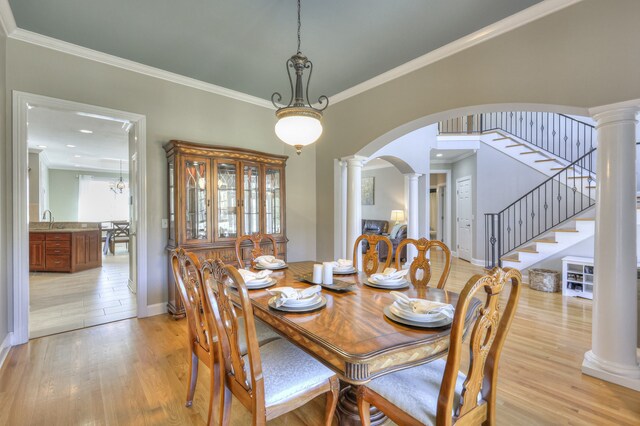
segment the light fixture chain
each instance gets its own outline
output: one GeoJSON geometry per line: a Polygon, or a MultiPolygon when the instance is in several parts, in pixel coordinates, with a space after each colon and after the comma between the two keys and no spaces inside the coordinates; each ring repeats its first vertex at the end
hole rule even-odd
{"type": "Polygon", "coordinates": [[[297,36],[298,45],[297,48],[297,53],[301,53],[301,0],[297,1],[298,8],[297,21],[298,19],[297,36]]]}

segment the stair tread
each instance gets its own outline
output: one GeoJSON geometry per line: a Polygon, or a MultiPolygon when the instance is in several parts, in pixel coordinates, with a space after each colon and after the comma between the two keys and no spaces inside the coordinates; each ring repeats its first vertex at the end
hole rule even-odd
{"type": "Polygon", "coordinates": [[[555,232],[568,232],[566,233],[580,232],[576,229],[556,229],[552,231],[555,232]]]}
{"type": "Polygon", "coordinates": [[[571,176],[567,177],[567,179],[586,179],[591,177],[589,176],[571,176]]]}
{"type": "Polygon", "coordinates": [[[516,144],[507,145],[506,148],[518,147],[519,146],[524,146],[524,144],[522,143],[514,143],[516,144]]]}
{"type": "Polygon", "coordinates": [[[520,155],[534,154],[538,154],[542,152],[540,151],[532,150],[534,151],[529,151],[520,153],[520,155]]]}
{"type": "Polygon", "coordinates": [[[522,248],[515,250],[518,252],[531,253],[536,254],[540,253],[535,249],[530,247],[524,247],[526,248],[522,248]]]}
{"type": "Polygon", "coordinates": [[[506,257],[501,257],[500,260],[514,262],[520,263],[520,261],[518,257],[516,256],[504,256],[506,257]]]}
{"type": "Polygon", "coordinates": [[[536,163],[543,162],[551,162],[549,161],[559,162],[555,159],[549,158],[545,158],[547,159],[535,160],[536,163]]]}
{"type": "Polygon", "coordinates": [[[552,171],[559,171],[567,169],[568,170],[576,170],[572,167],[567,168],[563,167],[555,167],[550,169],[552,171]]]}
{"type": "Polygon", "coordinates": [[[498,138],[492,140],[494,141],[507,140],[513,140],[509,137],[502,137],[498,138]]]}
{"type": "Polygon", "coordinates": [[[534,239],[533,242],[538,243],[542,243],[555,244],[559,243],[554,239],[550,238],[546,239],[542,238],[544,239],[534,239]]]}
{"type": "Polygon", "coordinates": [[[579,221],[595,221],[595,218],[577,218],[574,220],[579,221]]]}

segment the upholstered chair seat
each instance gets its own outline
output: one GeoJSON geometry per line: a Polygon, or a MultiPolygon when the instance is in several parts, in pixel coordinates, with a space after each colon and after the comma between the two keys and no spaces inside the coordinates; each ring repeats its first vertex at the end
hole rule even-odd
{"type": "MultiPolygon", "coordinates": [[[[285,339],[279,339],[260,346],[260,353],[262,361],[266,406],[276,405],[306,390],[320,385],[336,374],[321,363],[285,339]]],[[[248,356],[244,355],[245,369],[249,366],[248,356]]]]}
{"type": "MultiPolygon", "coordinates": [[[[367,387],[425,425],[436,425],[437,402],[446,364],[442,359],[413,368],[401,370],[375,379],[368,383],[367,387]]],[[[464,380],[466,376],[459,372],[456,383],[453,409],[454,413],[458,408],[464,380]]]]}

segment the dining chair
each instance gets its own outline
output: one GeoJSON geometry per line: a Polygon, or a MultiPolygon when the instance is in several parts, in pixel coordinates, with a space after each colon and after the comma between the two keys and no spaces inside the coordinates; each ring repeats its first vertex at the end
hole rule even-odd
{"type": "Polygon", "coordinates": [[[476,425],[496,425],[496,403],[498,364],[504,342],[514,316],[521,288],[521,275],[518,270],[507,268],[503,270],[496,267],[487,275],[475,275],[467,282],[458,299],[451,328],[449,350],[446,360],[437,360],[423,365],[402,370],[374,379],[365,385],[359,386],[356,392],[358,408],[363,426],[370,424],[369,414],[370,404],[374,405],[395,422],[402,425],[431,425],[446,426],[455,424],[476,425]],[[463,344],[465,319],[469,305],[476,294],[481,291],[486,292],[486,302],[470,325],[471,335],[469,340],[470,364],[466,374],[460,373],[461,355],[463,344]],[[502,315],[499,308],[499,299],[507,283],[511,283],[508,299],[502,315]]]}
{"type": "MultiPolygon", "coordinates": [[[[444,288],[451,269],[451,251],[442,241],[434,240],[430,240],[426,238],[417,239],[406,239],[400,242],[396,250],[399,252],[406,246],[410,244],[414,245],[418,251],[418,255],[412,260],[409,269],[409,276],[412,283],[416,288],[426,288],[430,282],[431,276],[431,262],[427,257],[427,253],[432,253],[431,248],[440,248],[444,254],[445,258],[444,267],[436,288],[444,288]]],[[[396,269],[401,269],[401,259],[398,257],[395,262],[396,269]]]]}
{"type": "MultiPolygon", "coordinates": [[[[353,262],[356,269],[358,268],[358,249],[361,243],[364,239],[368,244],[368,248],[362,257],[363,269],[366,275],[369,276],[379,271],[380,259],[377,246],[380,242],[384,242],[387,247],[387,253],[392,253],[393,250],[391,242],[387,236],[374,234],[361,234],[356,240],[353,251],[353,262]]],[[[384,269],[388,268],[391,263],[391,256],[387,256],[384,265],[384,269]]]]}
{"type": "MultiPolygon", "coordinates": [[[[184,306],[187,320],[188,338],[190,354],[189,367],[190,374],[188,380],[186,406],[191,407],[198,378],[198,360],[202,361],[209,369],[211,377],[210,386],[209,424],[211,425],[213,401],[218,394],[220,377],[220,357],[217,353],[217,329],[209,304],[205,303],[207,296],[205,282],[201,273],[201,262],[195,254],[179,248],[171,252],[171,263],[175,281],[184,306]]],[[[262,322],[257,322],[257,338],[260,345],[280,338],[280,336],[268,326],[262,322]]],[[[240,339],[240,351],[246,353],[246,343],[244,339],[240,339]]]]}
{"type": "Polygon", "coordinates": [[[255,259],[265,254],[262,252],[261,243],[265,239],[270,241],[272,246],[272,255],[277,257],[277,245],[273,236],[269,234],[256,233],[251,235],[244,235],[236,239],[235,248],[239,268],[244,268],[244,259],[241,245],[244,241],[249,240],[253,243],[253,247],[251,250],[251,258],[250,256],[251,267],[255,267],[255,259]]]}
{"type": "Polygon", "coordinates": [[[221,424],[228,425],[230,421],[230,411],[232,394],[252,413],[252,425],[265,425],[267,421],[300,407],[318,395],[327,393],[325,425],[331,425],[339,396],[339,382],[336,374],[314,358],[287,340],[281,339],[259,346],[256,336],[256,329],[252,305],[245,283],[235,267],[227,265],[218,259],[214,262],[204,262],[202,266],[203,275],[206,270],[214,279],[210,281],[213,287],[208,300],[215,318],[219,337],[218,344],[224,360],[224,379],[221,384],[221,424]],[[238,298],[234,301],[244,315],[244,323],[237,321],[237,313],[231,298],[231,291],[238,298]],[[245,356],[240,350],[239,343],[240,336],[245,336],[248,350],[245,356]],[[230,278],[237,289],[232,291],[226,283],[230,278]]]}

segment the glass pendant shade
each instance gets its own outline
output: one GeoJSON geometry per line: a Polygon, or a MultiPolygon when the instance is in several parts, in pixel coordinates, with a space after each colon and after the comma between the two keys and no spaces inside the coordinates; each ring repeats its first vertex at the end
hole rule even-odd
{"type": "Polygon", "coordinates": [[[310,144],[316,141],[321,135],[323,130],[322,125],[319,119],[312,116],[292,115],[279,118],[275,126],[275,132],[278,138],[284,142],[297,148],[298,146],[302,147],[310,144]]]}

